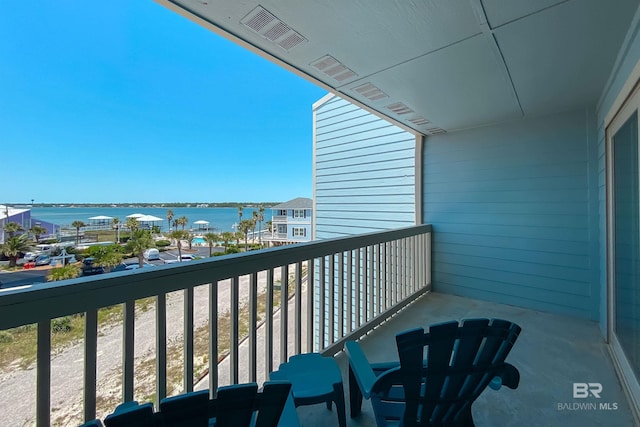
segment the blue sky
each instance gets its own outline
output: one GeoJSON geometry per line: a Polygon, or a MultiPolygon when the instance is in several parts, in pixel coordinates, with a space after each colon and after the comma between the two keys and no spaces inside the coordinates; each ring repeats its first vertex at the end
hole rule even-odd
{"type": "Polygon", "coordinates": [[[203,201],[282,201],[300,196],[311,197],[312,104],[327,92],[149,0],[113,0],[106,2],[82,2],[61,0],[40,2],[0,2],[0,203],[39,203],[93,203],[203,201]]]}

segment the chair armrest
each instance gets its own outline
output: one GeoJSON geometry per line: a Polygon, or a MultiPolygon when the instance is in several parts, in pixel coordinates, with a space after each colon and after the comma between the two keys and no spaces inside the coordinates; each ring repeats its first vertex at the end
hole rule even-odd
{"type": "Polygon", "coordinates": [[[353,341],[350,341],[345,344],[345,352],[349,361],[350,368],[362,394],[366,399],[370,398],[372,389],[375,383],[377,378],[359,344],[353,341]]]}
{"type": "Polygon", "coordinates": [[[512,389],[516,389],[519,385],[520,375],[518,369],[509,363],[505,363],[503,368],[501,372],[490,381],[489,387],[495,390],[499,390],[503,384],[504,385],[512,389]]]}

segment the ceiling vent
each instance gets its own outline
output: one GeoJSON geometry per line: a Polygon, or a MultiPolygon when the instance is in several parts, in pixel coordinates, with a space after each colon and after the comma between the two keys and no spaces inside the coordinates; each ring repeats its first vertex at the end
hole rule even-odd
{"type": "Polygon", "coordinates": [[[307,42],[306,38],[283,22],[261,6],[257,6],[239,22],[268,41],[276,44],[286,51],[288,51],[295,47],[307,42]]]}
{"type": "Polygon", "coordinates": [[[357,92],[361,95],[372,101],[374,101],[385,98],[388,98],[388,95],[371,83],[366,83],[362,85],[351,89],[357,92]]]}
{"type": "Polygon", "coordinates": [[[418,125],[423,126],[431,123],[430,121],[425,118],[421,116],[419,116],[409,119],[409,121],[416,125],[418,125]]]}
{"type": "Polygon", "coordinates": [[[310,65],[317,70],[339,82],[342,82],[346,80],[358,76],[354,71],[350,69],[330,55],[327,55],[311,63],[310,65]]]}
{"type": "Polygon", "coordinates": [[[427,132],[428,132],[433,135],[446,133],[446,131],[445,130],[438,127],[433,127],[431,128],[427,128],[427,132]]]}
{"type": "Polygon", "coordinates": [[[413,113],[414,111],[406,105],[401,102],[400,102],[386,106],[386,108],[399,115],[410,114],[408,113],[413,113]]]}

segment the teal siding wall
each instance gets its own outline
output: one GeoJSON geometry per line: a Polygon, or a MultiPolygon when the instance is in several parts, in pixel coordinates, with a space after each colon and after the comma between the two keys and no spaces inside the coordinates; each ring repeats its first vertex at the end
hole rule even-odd
{"type": "Polygon", "coordinates": [[[613,103],[636,65],[640,59],[640,27],[637,15],[628,32],[626,43],[622,46],[618,60],[612,72],[607,85],[604,89],[597,110],[597,119],[598,127],[597,131],[598,143],[597,149],[598,161],[598,188],[599,204],[598,208],[599,218],[599,237],[600,243],[599,260],[600,274],[599,278],[600,288],[600,325],[602,332],[606,334],[608,321],[606,313],[607,294],[606,243],[606,177],[605,134],[606,128],[605,117],[609,112],[613,103]]]}
{"type": "Polygon", "coordinates": [[[424,222],[433,224],[433,284],[434,290],[542,310],[569,314],[591,319],[598,319],[600,295],[598,286],[599,266],[596,122],[594,112],[584,110],[449,134],[428,137],[425,144],[423,162],[423,189],[424,222]]]}
{"type": "Polygon", "coordinates": [[[415,225],[415,136],[393,125],[338,97],[334,97],[315,108],[314,193],[316,224],[316,238],[322,239],[415,225]]]}

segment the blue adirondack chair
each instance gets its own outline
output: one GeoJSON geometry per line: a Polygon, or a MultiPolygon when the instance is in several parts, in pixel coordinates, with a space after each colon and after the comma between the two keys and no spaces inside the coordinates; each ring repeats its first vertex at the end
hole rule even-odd
{"type": "Polygon", "coordinates": [[[421,328],[406,331],[396,336],[399,361],[379,364],[370,364],[358,343],[352,341],[344,344],[349,363],[349,381],[351,417],[359,416],[363,397],[371,399],[378,426],[398,425],[405,426],[459,426],[470,427],[475,425],[472,414],[472,404],[487,386],[497,390],[503,385],[513,389],[517,388],[519,383],[519,371],[505,360],[522,329],[514,323],[498,319],[468,319],[459,324],[455,321],[430,326],[428,334],[421,328]]]}
{"type": "MultiPolygon", "coordinates": [[[[265,383],[262,391],[258,393],[258,387],[256,383],[233,385],[220,388],[215,399],[210,400],[208,391],[193,392],[163,399],[160,404],[160,412],[154,412],[152,403],[140,405],[136,402],[127,402],[118,406],[113,414],[108,415],[103,422],[106,427],[153,427],[157,426],[168,427],[207,427],[211,426],[222,427],[238,426],[273,427],[300,427],[291,394],[291,384],[287,382],[272,381],[265,383]]],[[[81,426],[92,427],[102,426],[100,420],[95,420],[81,426]]]]}

